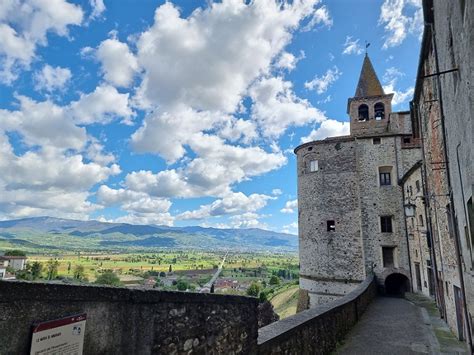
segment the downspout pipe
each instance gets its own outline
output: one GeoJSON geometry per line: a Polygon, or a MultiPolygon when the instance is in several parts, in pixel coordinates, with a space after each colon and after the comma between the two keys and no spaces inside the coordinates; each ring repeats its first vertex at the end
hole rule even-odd
{"type": "MultiPolygon", "coordinates": [[[[455,243],[456,254],[461,290],[463,301],[464,316],[467,329],[468,341],[471,353],[474,352],[472,340],[471,327],[469,315],[467,309],[467,302],[464,279],[463,270],[461,261],[462,255],[460,247],[460,240],[457,222],[454,229],[455,239],[454,237],[455,243]]],[[[454,200],[452,190],[452,185],[450,175],[450,170],[448,156],[446,131],[444,110],[440,75],[436,76],[437,81],[439,105],[440,105],[440,116],[442,128],[443,144],[443,149],[446,166],[447,184],[448,182],[451,218],[455,216],[454,205],[454,200]]],[[[434,49],[436,72],[440,72],[436,40],[436,35],[434,23],[430,23],[432,35],[433,51],[434,49]]]]}
{"type": "Polygon", "coordinates": [[[437,296],[438,306],[442,308],[442,314],[446,319],[446,310],[444,300],[444,295],[440,292],[439,285],[438,268],[436,254],[436,243],[433,232],[432,220],[430,211],[430,202],[427,180],[427,173],[425,155],[425,147],[423,127],[421,120],[420,107],[413,101],[414,110],[413,111],[416,116],[420,133],[420,138],[422,142],[421,146],[423,159],[422,172],[422,184],[424,200],[424,210],[427,221],[427,228],[428,238],[430,238],[430,248],[432,264],[433,264],[432,271],[434,277],[435,289],[435,295],[437,296]]]}

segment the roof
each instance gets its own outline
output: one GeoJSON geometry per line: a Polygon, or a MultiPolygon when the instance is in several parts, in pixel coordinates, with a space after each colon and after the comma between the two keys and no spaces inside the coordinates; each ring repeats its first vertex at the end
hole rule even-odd
{"type": "Polygon", "coordinates": [[[5,256],[0,256],[0,260],[15,260],[22,259],[26,260],[28,258],[25,256],[7,256],[3,255],[5,256]]]}
{"type": "Polygon", "coordinates": [[[361,71],[359,80],[354,97],[361,97],[380,96],[385,94],[368,55],[366,53],[364,60],[361,71]]]}

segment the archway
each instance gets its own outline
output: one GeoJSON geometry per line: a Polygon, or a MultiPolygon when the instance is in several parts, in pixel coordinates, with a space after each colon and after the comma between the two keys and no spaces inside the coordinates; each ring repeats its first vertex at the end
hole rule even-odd
{"type": "Polygon", "coordinates": [[[395,273],[389,275],[385,280],[385,294],[390,296],[394,296],[403,297],[405,293],[409,290],[409,279],[404,275],[399,273],[395,273]]]}

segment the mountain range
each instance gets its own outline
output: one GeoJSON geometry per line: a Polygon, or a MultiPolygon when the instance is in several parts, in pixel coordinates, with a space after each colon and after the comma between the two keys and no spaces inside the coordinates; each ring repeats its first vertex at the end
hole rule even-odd
{"type": "Polygon", "coordinates": [[[269,250],[296,251],[298,246],[298,236],[254,228],[250,229],[230,229],[206,228],[197,226],[175,227],[152,225],[136,225],[124,223],[110,223],[91,220],[87,221],[73,220],[48,217],[33,217],[14,220],[0,221],[0,250],[4,248],[17,248],[42,251],[55,250],[98,251],[102,250],[113,251],[144,251],[162,248],[216,250],[214,249],[241,250],[253,250],[258,251],[269,250]]]}

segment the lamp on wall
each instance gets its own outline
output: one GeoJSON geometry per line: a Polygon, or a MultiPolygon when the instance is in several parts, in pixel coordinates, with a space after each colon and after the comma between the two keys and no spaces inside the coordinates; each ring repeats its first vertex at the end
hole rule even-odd
{"type": "Polygon", "coordinates": [[[405,204],[404,205],[405,211],[405,215],[408,217],[414,217],[415,215],[415,213],[416,205],[415,205],[410,202],[409,202],[405,204]]]}

